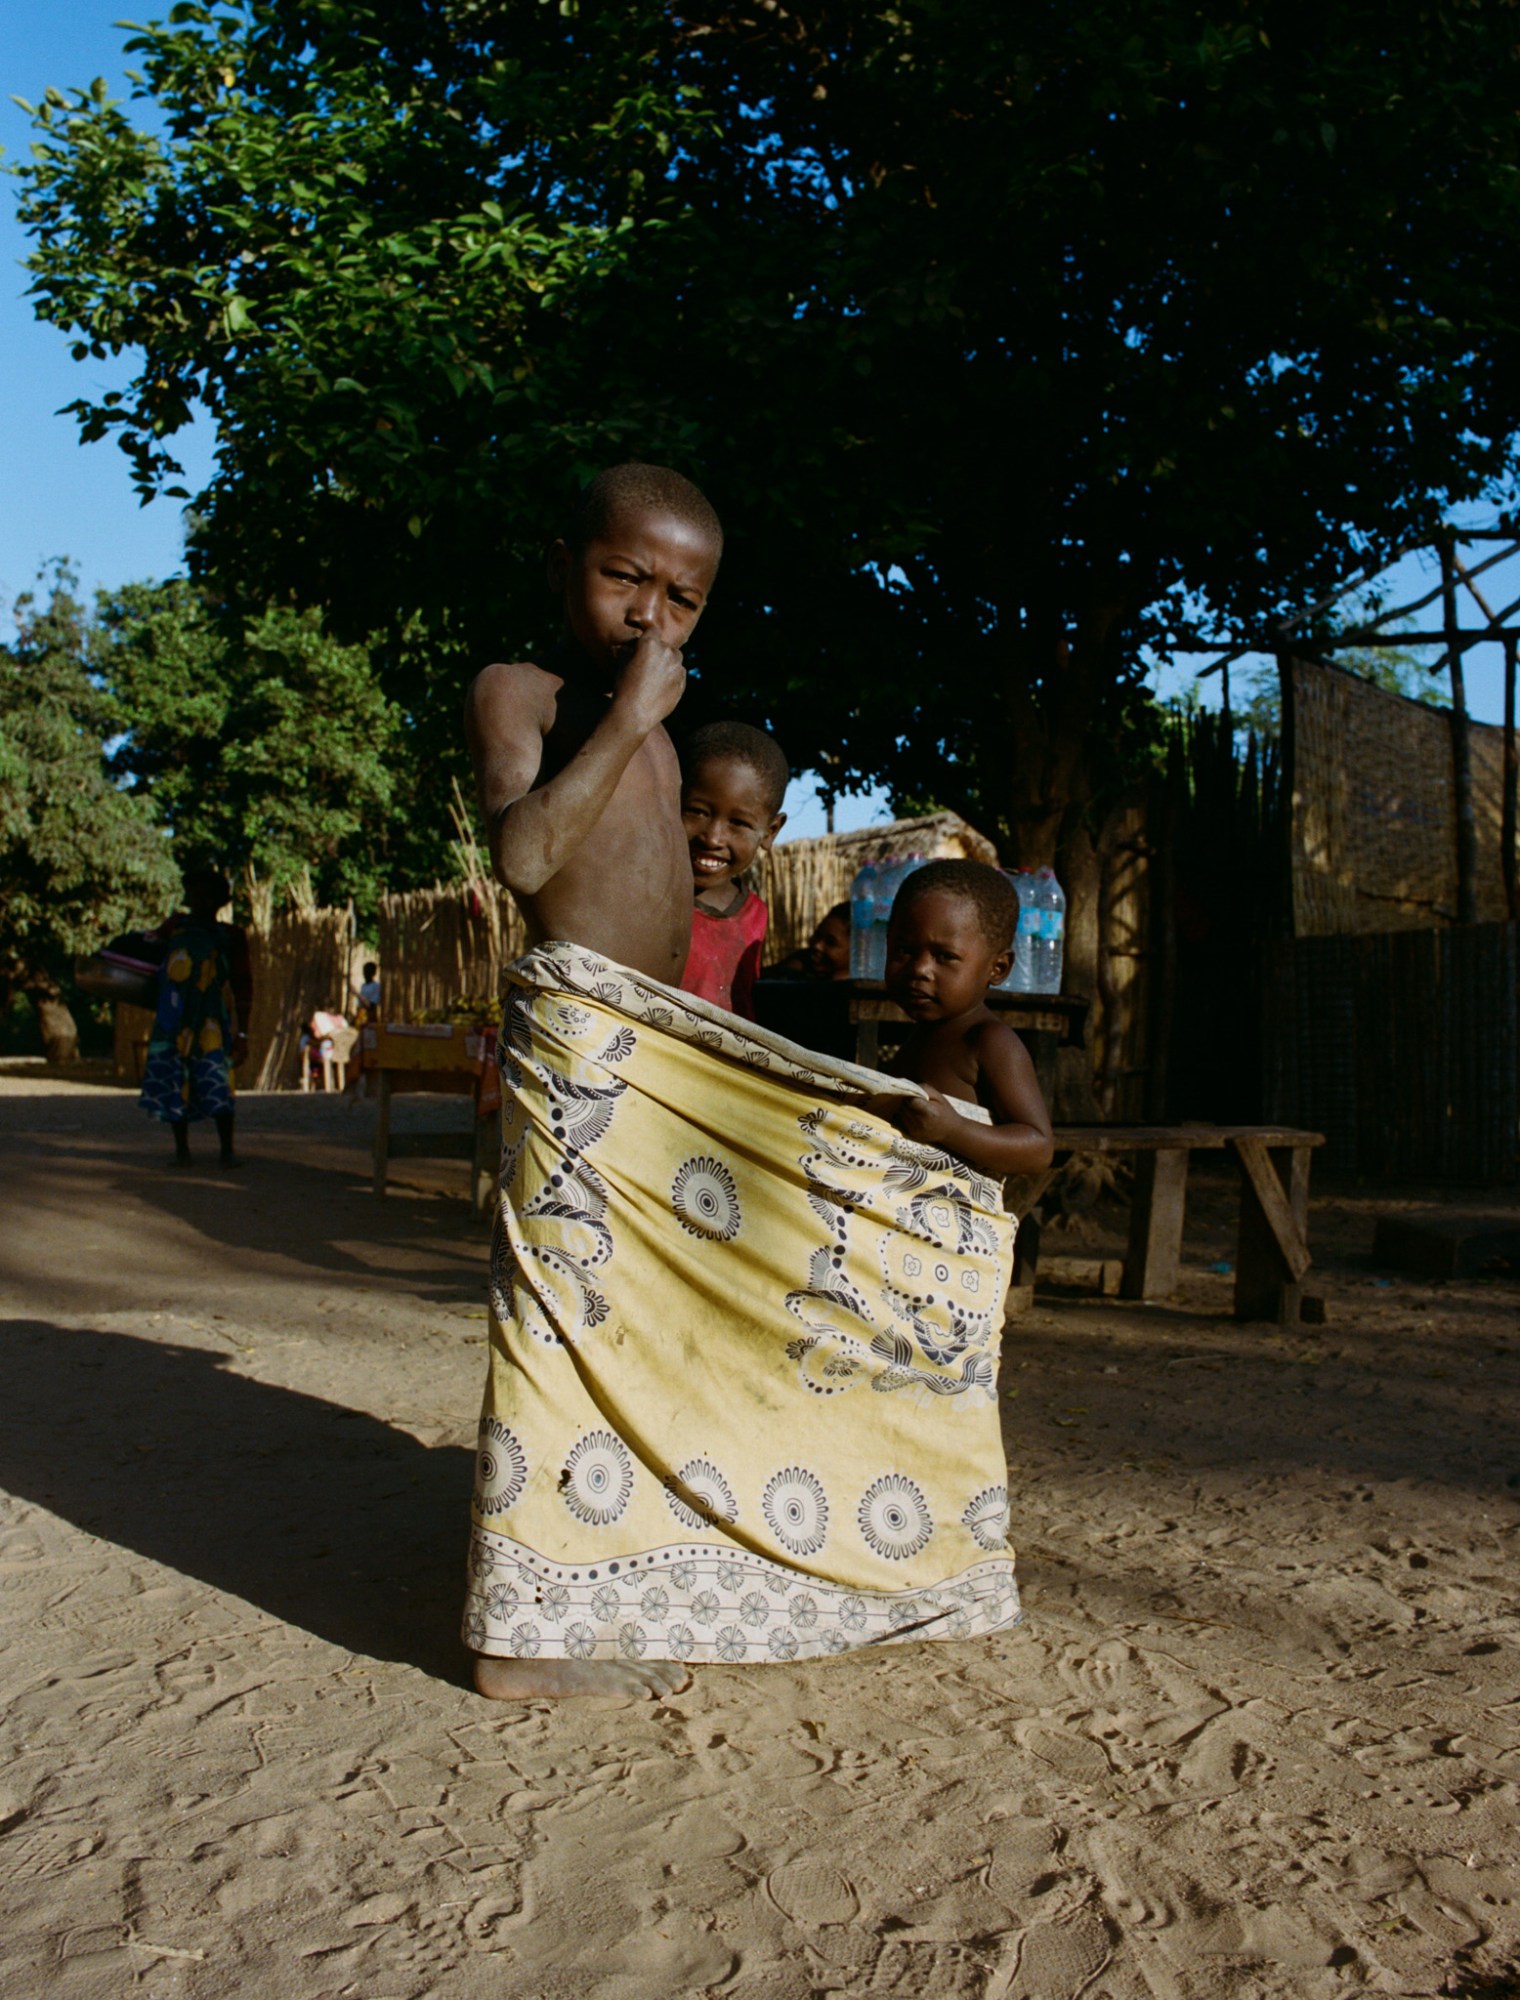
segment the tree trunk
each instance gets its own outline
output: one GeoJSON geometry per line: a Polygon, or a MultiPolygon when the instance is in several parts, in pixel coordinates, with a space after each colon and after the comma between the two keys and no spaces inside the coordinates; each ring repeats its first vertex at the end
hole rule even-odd
{"type": "Polygon", "coordinates": [[[47,1063],[57,1066],[75,1061],[78,1056],[78,1028],[56,981],[46,974],[33,974],[23,985],[35,1011],[47,1063]]]}

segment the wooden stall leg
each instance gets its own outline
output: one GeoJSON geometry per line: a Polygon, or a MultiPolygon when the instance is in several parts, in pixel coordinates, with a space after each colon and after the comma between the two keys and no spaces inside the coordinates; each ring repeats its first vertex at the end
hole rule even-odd
{"type": "Polygon", "coordinates": [[[384,1196],[387,1181],[390,1135],[391,1079],[389,1072],[381,1070],[379,1077],[379,1087],[373,1151],[373,1193],[384,1196]]]}
{"type": "Polygon", "coordinates": [[[1167,1297],[1175,1291],[1179,1278],[1189,1153],[1186,1147],[1141,1153],[1136,1156],[1128,1249],[1121,1289],[1122,1296],[1132,1299],[1167,1297]]]}
{"type": "Polygon", "coordinates": [[[1259,1139],[1241,1138],[1232,1142],[1241,1164],[1241,1205],[1236,1265],[1235,1318],[1242,1321],[1263,1320],[1286,1326],[1299,1323],[1304,1302],[1301,1282],[1311,1263],[1307,1242],[1308,1194],[1311,1151],[1308,1147],[1267,1148],[1259,1139]]]}
{"type": "Polygon", "coordinates": [[[496,1196],[500,1154],[500,1114],[488,1114],[474,1118],[474,1147],[471,1171],[471,1213],[478,1217],[491,1207],[496,1196]]]}

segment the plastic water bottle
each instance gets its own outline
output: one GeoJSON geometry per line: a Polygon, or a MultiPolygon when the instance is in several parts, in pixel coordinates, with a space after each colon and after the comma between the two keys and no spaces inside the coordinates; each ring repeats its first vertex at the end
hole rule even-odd
{"type": "Polygon", "coordinates": [[[881,982],[886,975],[887,937],[891,908],[901,876],[902,858],[894,854],[886,857],[880,865],[875,886],[872,922],[867,953],[868,979],[881,982]]]}
{"type": "Polygon", "coordinates": [[[879,872],[876,864],[868,860],[856,873],[850,890],[851,935],[850,944],[850,977],[855,980],[871,977],[867,970],[879,872]]]}
{"type": "Polygon", "coordinates": [[[1010,941],[1012,956],[1009,970],[996,990],[1014,993],[1027,993],[1033,990],[1032,938],[1024,933],[1024,918],[1032,890],[1034,877],[1028,869],[1010,870],[1004,869],[1004,873],[1013,885],[1018,898],[1018,910],[1013,937],[1010,941]]]}
{"type": "Polygon", "coordinates": [[[873,962],[877,968],[871,977],[884,980],[886,971],[888,935],[891,914],[896,898],[908,876],[926,864],[929,858],[916,850],[905,855],[890,857],[878,882],[877,893],[878,920],[874,936],[873,962]]]}
{"type": "Polygon", "coordinates": [[[1043,994],[1060,994],[1064,955],[1065,897],[1052,868],[1042,868],[1036,872],[1031,906],[1037,915],[1038,928],[1032,939],[1034,982],[1031,990],[1043,994]]]}

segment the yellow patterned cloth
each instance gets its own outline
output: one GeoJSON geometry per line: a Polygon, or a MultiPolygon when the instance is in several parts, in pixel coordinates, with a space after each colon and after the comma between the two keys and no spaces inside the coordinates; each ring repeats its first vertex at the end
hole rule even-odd
{"type": "Polygon", "coordinates": [[[549,943],[511,966],[499,1051],[504,1096],[501,1193],[493,1241],[490,1363],[479,1438],[465,1640],[478,1653],[514,1657],[785,1661],[894,1640],[987,1634],[1019,1620],[996,1375],[1013,1236],[998,1184],[950,1155],[905,1139],[860,1100],[911,1085],[816,1055],[704,1002],[564,943],[549,943]]]}

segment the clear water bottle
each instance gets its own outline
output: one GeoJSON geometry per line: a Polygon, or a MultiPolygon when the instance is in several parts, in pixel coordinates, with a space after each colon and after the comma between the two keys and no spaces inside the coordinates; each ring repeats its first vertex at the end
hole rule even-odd
{"type": "Polygon", "coordinates": [[[894,854],[885,857],[878,869],[874,892],[873,913],[867,952],[867,978],[879,982],[885,978],[887,948],[887,934],[892,904],[901,875],[902,858],[894,854]]]}
{"type": "Polygon", "coordinates": [[[882,872],[877,888],[878,919],[875,936],[873,962],[879,967],[871,976],[884,980],[886,971],[888,934],[892,908],[903,883],[909,875],[925,865],[929,858],[916,850],[905,855],[890,857],[882,872]]]}
{"type": "Polygon", "coordinates": [[[1043,994],[1060,994],[1064,955],[1065,897],[1052,869],[1046,867],[1036,872],[1032,903],[1039,924],[1032,940],[1034,980],[1032,991],[1043,994]]]}
{"type": "Polygon", "coordinates": [[[1013,993],[1027,993],[1033,990],[1032,939],[1023,932],[1024,917],[1033,887],[1033,876],[1028,869],[1010,870],[1004,869],[1004,873],[1013,885],[1018,898],[1018,913],[1013,936],[1010,941],[1012,956],[1009,970],[996,990],[1013,993]]]}
{"type": "Polygon", "coordinates": [[[868,978],[871,931],[874,923],[876,894],[879,871],[875,863],[868,860],[855,875],[850,892],[851,933],[850,944],[850,977],[856,980],[868,978]]]}

